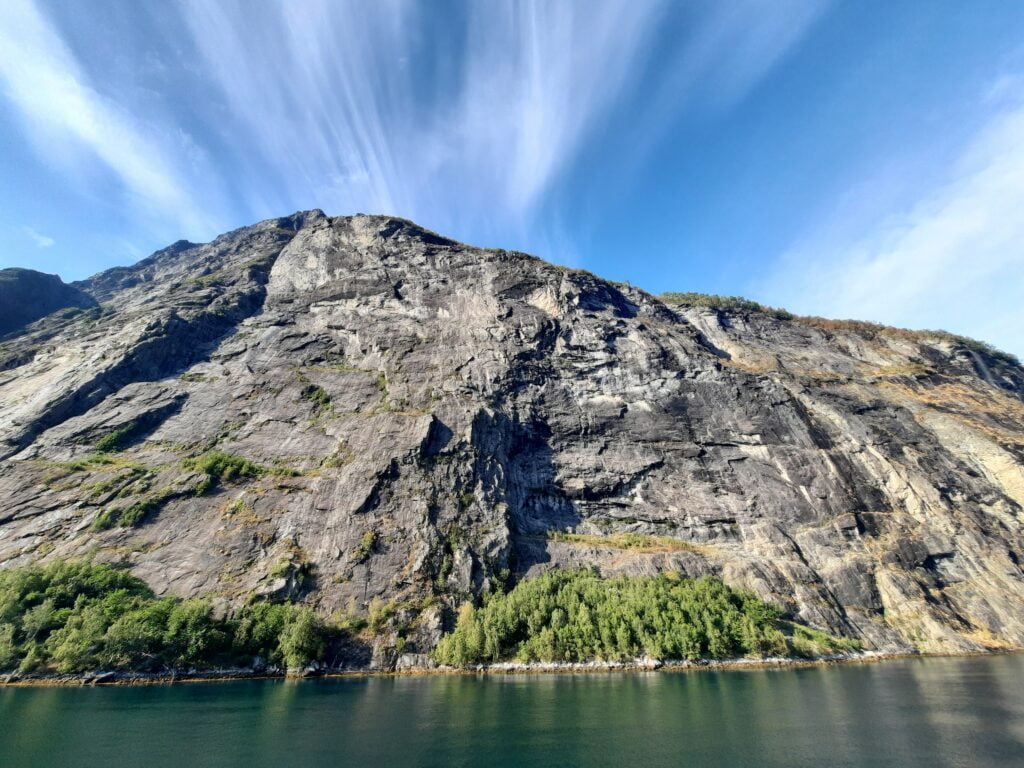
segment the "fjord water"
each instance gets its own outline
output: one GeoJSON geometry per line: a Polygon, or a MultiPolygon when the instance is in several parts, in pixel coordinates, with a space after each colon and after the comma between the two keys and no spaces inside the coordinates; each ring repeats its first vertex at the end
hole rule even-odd
{"type": "Polygon", "coordinates": [[[303,681],[255,681],[102,688],[0,688],[0,766],[150,766],[490,766],[816,766],[965,766],[1024,765],[1024,655],[993,657],[922,659],[822,668],[732,671],[494,676],[365,677],[303,681]]]}

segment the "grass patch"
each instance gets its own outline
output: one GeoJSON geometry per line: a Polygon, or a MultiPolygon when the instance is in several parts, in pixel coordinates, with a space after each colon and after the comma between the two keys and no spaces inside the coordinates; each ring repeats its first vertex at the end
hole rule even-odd
{"type": "Polygon", "coordinates": [[[304,473],[285,463],[281,460],[274,460],[269,468],[265,468],[266,474],[279,477],[298,477],[303,475],[304,473]]]}
{"type": "Polygon", "coordinates": [[[89,500],[94,500],[108,494],[115,493],[118,498],[145,492],[149,489],[154,474],[151,470],[138,466],[131,466],[106,479],[84,486],[83,490],[87,492],[89,500]]]}
{"type": "Polygon", "coordinates": [[[172,495],[169,491],[162,491],[146,497],[125,507],[113,507],[105,509],[98,514],[91,525],[91,529],[96,532],[104,531],[117,527],[136,527],[142,524],[148,516],[159,511],[172,495]]]}
{"type": "Polygon", "coordinates": [[[313,575],[314,566],[308,559],[304,550],[294,540],[286,543],[286,549],[283,555],[268,571],[268,576],[272,578],[280,578],[291,579],[297,587],[302,587],[313,575]]]}
{"type": "Polygon", "coordinates": [[[328,393],[320,387],[315,385],[312,385],[303,390],[302,397],[313,404],[315,412],[318,414],[326,412],[332,409],[331,399],[328,393]]]}
{"type": "Polygon", "coordinates": [[[572,533],[557,531],[550,531],[545,535],[548,540],[597,547],[610,548],[648,553],[681,551],[704,552],[705,549],[695,544],[670,537],[635,533],[621,533],[606,535],[599,535],[572,533]]]}
{"type": "Polygon", "coordinates": [[[345,443],[341,443],[332,454],[325,458],[321,463],[321,468],[340,468],[350,463],[354,460],[355,456],[353,452],[345,443]]]}
{"type": "Polygon", "coordinates": [[[269,472],[266,468],[242,457],[218,451],[210,451],[197,457],[190,458],[183,461],[183,467],[188,470],[202,472],[206,476],[197,485],[195,489],[195,495],[200,496],[206,494],[218,483],[231,481],[244,478],[257,478],[269,472]]]}
{"type": "Polygon", "coordinates": [[[666,303],[709,308],[731,311],[755,312],[783,320],[787,320],[828,332],[847,331],[869,339],[877,336],[900,339],[914,342],[933,341],[942,341],[962,347],[970,351],[999,361],[1004,364],[1019,366],[1021,361],[1014,355],[1004,352],[983,341],[942,330],[913,330],[864,321],[796,315],[784,309],[767,306],[742,297],[714,295],[689,292],[666,292],[658,295],[659,299],[666,303]]]}
{"type": "Polygon", "coordinates": [[[143,465],[130,461],[118,456],[100,452],[78,459],[66,462],[53,462],[51,466],[72,473],[80,472],[105,467],[122,467],[126,468],[137,467],[145,469],[143,465]]]}
{"type": "Polygon", "coordinates": [[[97,442],[95,448],[101,453],[117,452],[123,450],[130,442],[137,429],[136,422],[131,422],[109,433],[97,442]]]}
{"type": "Polygon", "coordinates": [[[723,310],[755,312],[772,315],[781,319],[791,319],[795,316],[786,310],[773,308],[742,297],[705,294],[690,292],[665,292],[657,296],[662,302],[699,307],[705,307],[723,310]]]}
{"type": "Polygon", "coordinates": [[[792,622],[784,621],[780,625],[787,637],[788,644],[792,655],[805,658],[811,658],[838,653],[844,653],[862,650],[861,642],[848,638],[836,637],[804,625],[792,622]]]}

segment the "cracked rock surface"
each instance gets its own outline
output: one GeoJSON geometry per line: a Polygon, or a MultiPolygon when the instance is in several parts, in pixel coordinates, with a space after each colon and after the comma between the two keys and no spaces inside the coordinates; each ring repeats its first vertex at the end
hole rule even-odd
{"type": "MultiPolygon", "coordinates": [[[[125,563],[159,592],[236,603],[255,593],[305,601],[323,612],[364,612],[376,600],[408,614],[407,653],[427,652],[460,601],[549,568],[594,566],[605,573],[711,573],[783,606],[794,619],[882,650],[965,651],[1024,646],[1024,371],[1013,359],[943,337],[826,325],[749,309],[724,310],[663,302],[641,291],[515,253],[464,246],[394,217],[330,217],[312,210],[237,230],[201,246],[181,241],[132,267],[111,270],[74,285],[81,310],[57,312],[15,329],[0,341],[0,567],[85,555],[125,563]],[[192,459],[212,451],[247,459],[257,470],[211,480],[192,459]]],[[[395,651],[386,644],[373,649],[374,664],[394,664],[395,651]]]]}

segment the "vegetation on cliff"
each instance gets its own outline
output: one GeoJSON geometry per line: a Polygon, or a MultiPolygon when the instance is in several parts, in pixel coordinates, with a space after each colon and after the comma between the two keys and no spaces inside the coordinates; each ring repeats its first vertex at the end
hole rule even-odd
{"type": "Polygon", "coordinates": [[[659,299],[670,304],[701,307],[733,312],[755,312],[782,320],[817,328],[827,332],[848,331],[868,338],[883,336],[913,341],[931,339],[943,341],[960,346],[974,353],[992,357],[1015,366],[1021,364],[1017,357],[980,340],[939,329],[914,330],[865,321],[848,319],[836,319],[813,316],[800,316],[782,308],[772,307],[742,297],[688,292],[665,292],[658,295],[659,299]]]}
{"type": "Polygon", "coordinates": [[[98,668],[150,672],[252,665],[257,658],[272,666],[300,667],[322,658],[331,633],[311,609],[290,604],[250,603],[234,615],[218,618],[208,600],[156,597],[145,582],[114,566],[72,561],[0,571],[0,671],[75,673],[98,668]]]}
{"type": "Polygon", "coordinates": [[[195,494],[199,496],[204,495],[220,482],[246,478],[255,478],[264,474],[267,469],[242,457],[218,451],[210,451],[194,458],[186,459],[182,465],[187,469],[203,473],[205,477],[196,485],[195,494]]]}
{"type": "Polygon", "coordinates": [[[685,579],[671,573],[652,577],[603,578],[593,570],[576,571],[553,571],[519,584],[508,593],[491,595],[479,609],[467,603],[461,610],[455,630],[440,641],[434,657],[443,664],[457,666],[514,659],[520,661],[585,661],[593,659],[620,660],[645,656],[676,659],[718,659],[742,656],[809,656],[853,650],[859,645],[781,620],[781,610],[756,598],[753,594],[732,589],[716,578],[685,579]]]}

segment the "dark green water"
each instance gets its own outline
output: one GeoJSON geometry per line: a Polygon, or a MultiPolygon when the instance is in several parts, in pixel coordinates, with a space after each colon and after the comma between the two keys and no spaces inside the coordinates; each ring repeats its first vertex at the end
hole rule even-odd
{"type": "Polygon", "coordinates": [[[617,766],[959,766],[1024,765],[1024,655],[987,658],[929,659],[832,668],[715,672],[469,677],[357,678],[298,682],[264,681],[123,688],[0,688],[0,766],[174,767],[207,766],[617,766]]]}

